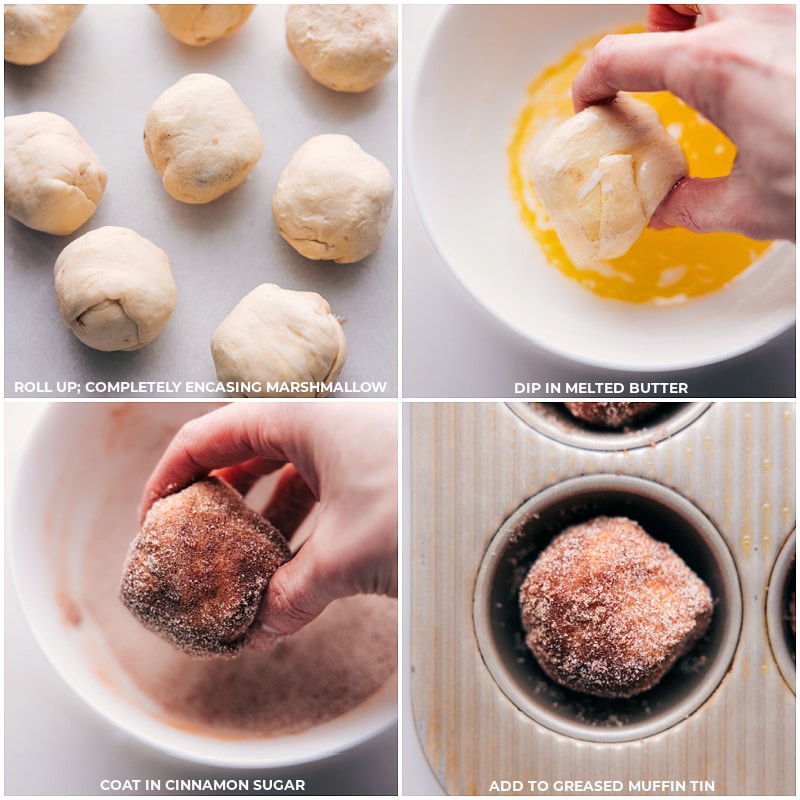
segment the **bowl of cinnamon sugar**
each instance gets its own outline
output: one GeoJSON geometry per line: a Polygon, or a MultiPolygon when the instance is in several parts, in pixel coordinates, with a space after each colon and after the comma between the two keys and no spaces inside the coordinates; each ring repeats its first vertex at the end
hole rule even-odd
{"type": "Polygon", "coordinates": [[[119,589],[124,559],[138,528],[138,503],[143,484],[167,443],[184,422],[210,409],[196,403],[64,403],[49,407],[31,441],[18,474],[37,474],[36,484],[21,479],[13,501],[9,555],[23,613],[40,647],[66,684],[101,716],[130,735],[163,752],[198,763],[242,767],[274,767],[311,762],[341,752],[377,735],[397,719],[397,601],[385,597],[358,596],[334,602],[315,622],[263,652],[246,649],[235,658],[197,658],[179,650],[141,624],[120,601],[119,589]]]}

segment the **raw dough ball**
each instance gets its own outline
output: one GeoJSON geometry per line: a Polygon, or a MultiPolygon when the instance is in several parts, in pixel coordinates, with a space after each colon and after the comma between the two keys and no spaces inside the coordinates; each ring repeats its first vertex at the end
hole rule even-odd
{"type": "Polygon", "coordinates": [[[63,319],[81,341],[93,348],[104,351],[136,350],[154,340],[166,324],[177,302],[177,290],[166,254],[154,244],[130,229],[108,226],[91,231],[75,240],[62,251],[55,264],[55,291],[63,319]]]}
{"type": "Polygon", "coordinates": [[[547,212],[567,253],[577,266],[586,266],[598,261],[616,258],[627,252],[644,230],[656,209],[677,181],[688,173],[688,166],[680,145],[664,128],[656,112],[646,103],[620,93],[612,102],[589,107],[555,128],[533,155],[530,162],[530,176],[539,199],[547,212]]]}
{"type": "Polygon", "coordinates": [[[290,5],[286,17],[286,41],[292,54],[314,80],[331,89],[343,92],[363,92],[378,83],[394,66],[397,60],[398,41],[397,18],[392,10],[383,5],[344,4],[340,5],[290,5]]]}
{"type": "Polygon", "coordinates": [[[211,202],[241,184],[263,152],[263,144],[255,119],[229,83],[211,74],[196,73],[185,76],[158,98],[147,115],[144,132],[145,149],[152,165],[161,176],[164,187],[173,198],[187,203],[198,204],[211,202]]]}
{"type": "Polygon", "coordinates": [[[256,397],[279,396],[322,396],[328,393],[314,384],[335,381],[342,369],[346,356],[346,341],[341,325],[331,313],[328,303],[317,293],[285,290],[273,284],[262,284],[244,297],[218,327],[211,340],[211,348],[218,381],[258,382],[261,388],[239,395],[256,397]],[[295,382],[297,386],[287,391],[268,391],[267,382],[295,382]]]}
{"type": "Polygon", "coordinates": [[[129,550],[124,568],[120,592],[123,602],[142,623],[180,649],[196,656],[234,656],[243,648],[270,578],[291,557],[285,539],[266,519],[247,506],[239,493],[218,478],[208,478],[161,499],[152,506],[129,550]]]}
{"type": "Polygon", "coordinates": [[[520,590],[520,607],[528,645],[545,673],[559,684],[573,690],[600,697],[631,697],[655,686],[674,663],[707,631],[714,605],[708,587],[669,546],[650,537],[637,523],[625,518],[600,517],[564,530],[540,555],[531,568],[520,590]]]}
{"type": "Polygon", "coordinates": [[[610,401],[608,402],[566,402],[565,406],[573,416],[590,424],[601,428],[614,429],[622,428],[642,419],[655,410],[661,404],[654,402],[640,402],[610,401]]]}
{"type": "Polygon", "coordinates": [[[84,6],[75,4],[5,4],[4,9],[4,60],[19,65],[33,65],[41,63],[55,53],[84,6]]]}
{"type": "Polygon", "coordinates": [[[107,182],[107,173],[100,160],[69,121],[58,115],[47,112],[35,112],[27,114],[6,117],[4,123],[4,161],[5,213],[33,229],[56,235],[70,235],[94,214],[107,182]]]}
{"type": "Polygon", "coordinates": [[[204,46],[218,39],[230,36],[245,24],[255,6],[242,4],[151,4],[169,33],[184,44],[195,46],[204,46]]]}
{"type": "Polygon", "coordinates": [[[379,247],[392,210],[395,185],[386,167],[377,159],[366,153],[347,135],[327,134],[313,137],[296,151],[280,178],[273,197],[273,217],[281,236],[301,254],[310,259],[350,263],[363,259],[379,247]]]}

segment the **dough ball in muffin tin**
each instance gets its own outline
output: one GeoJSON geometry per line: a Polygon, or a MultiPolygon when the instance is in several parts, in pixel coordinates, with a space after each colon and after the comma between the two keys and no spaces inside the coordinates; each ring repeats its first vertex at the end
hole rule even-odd
{"type": "Polygon", "coordinates": [[[678,659],[707,631],[714,608],[710,589],[667,544],[655,540],[635,522],[623,517],[599,517],[565,529],[537,558],[520,588],[520,607],[527,644],[545,673],[559,684],[574,691],[607,698],[630,698],[655,686],[678,659]]]}

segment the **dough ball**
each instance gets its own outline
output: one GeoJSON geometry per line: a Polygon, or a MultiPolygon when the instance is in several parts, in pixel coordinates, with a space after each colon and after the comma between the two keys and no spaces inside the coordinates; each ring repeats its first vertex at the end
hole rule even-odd
{"type": "Polygon", "coordinates": [[[576,265],[583,266],[621,256],[627,252],[643,232],[656,209],[677,181],[688,173],[688,166],[680,145],[664,128],[656,112],[648,104],[621,93],[611,103],[591,106],[556,127],[535,151],[530,161],[530,176],[535,190],[567,253],[576,265]]]}
{"type": "Polygon", "coordinates": [[[166,253],[131,229],[109,226],[91,231],[75,240],[62,251],[55,264],[55,291],[63,319],[81,341],[92,348],[103,351],[136,350],[154,340],[166,324],[177,302],[177,290],[166,253]]]}
{"type": "Polygon", "coordinates": [[[387,168],[377,159],[366,153],[347,135],[326,134],[313,137],[297,150],[279,179],[273,198],[273,218],[282,237],[296,250],[307,258],[345,263],[357,262],[374,252],[380,244],[392,210],[394,194],[394,184],[387,168]]]}
{"type": "Polygon", "coordinates": [[[625,518],[599,517],[564,530],[540,555],[531,568],[520,590],[520,606],[527,644],[546,674],[559,684],[573,690],[600,697],[629,698],[655,686],[675,662],[707,631],[714,606],[709,588],[667,545],[652,538],[635,522],[625,518]]]}
{"type": "Polygon", "coordinates": [[[124,567],[120,593],[124,603],[143,625],[161,636],[178,648],[195,656],[234,656],[243,648],[270,578],[291,557],[285,539],[266,519],[248,507],[239,493],[218,478],[207,478],[154,503],[130,547],[124,567]]]}
{"type": "Polygon", "coordinates": [[[218,39],[232,35],[244,25],[255,6],[251,4],[151,4],[169,33],[182,43],[193,46],[204,46],[218,39]]]}
{"type": "Polygon", "coordinates": [[[384,5],[343,4],[339,5],[290,5],[286,17],[286,39],[290,52],[315,81],[333,90],[354,93],[365,91],[378,83],[395,65],[398,55],[398,30],[397,19],[393,11],[384,5]]]}
{"type": "Polygon", "coordinates": [[[33,65],[41,63],[55,53],[84,6],[75,4],[5,4],[4,9],[4,60],[19,65],[33,65]]]}
{"type": "Polygon", "coordinates": [[[191,204],[209,203],[240,185],[263,152],[262,140],[254,117],[228,82],[211,74],[196,73],[185,76],[160,96],[152,106],[147,116],[144,132],[145,149],[152,165],[161,176],[164,187],[173,198],[191,204]]]}
{"type": "Polygon", "coordinates": [[[565,406],[574,417],[597,427],[612,429],[622,428],[643,419],[652,413],[661,404],[654,402],[566,402],[565,406]]]}
{"type": "Polygon", "coordinates": [[[56,235],[70,235],[93,215],[102,196],[107,182],[107,173],[100,160],[69,121],[58,115],[47,112],[35,112],[4,118],[4,161],[5,213],[33,229],[56,235]]]}
{"type": "Polygon", "coordinates": [[[342,369],[346,358],[346,341],[341,325],[333,315],[327,302],[317,293],[285,290],[273,284],[262,284],[244,297],[218,327],[211,340],[211,349],[218,380],[222,382],[236,381],[257,384],[248,391],[233,394],[254,397],[283,396],[313,397],[328,394],[316,384],[335,381],[342,369]],[[287,391],[268,391],[267,382],[298,384],[287,391]]]}

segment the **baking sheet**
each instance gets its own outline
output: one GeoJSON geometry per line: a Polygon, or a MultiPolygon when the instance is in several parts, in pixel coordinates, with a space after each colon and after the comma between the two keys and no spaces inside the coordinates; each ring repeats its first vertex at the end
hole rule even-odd
{"type": "MultiPolygon", "coordinates": [[[[71,237],[58,237],[34,231],[7,217],[5,223],[5,397],[101,396],[168,397],[172,392],[140,391],[139,381],[215,382],[209,343],[215,328],[242,297],[260,283],[273,282],[287,289],[316,291],[328,300],[334,313],[344,317],[349,356],[340,377],[354,397],[397,397],[397,285],[398,220],[397,199],[380,250],[358,264],[344,265],[310,261],[296,253],[279,235],[271,216],[271,197],[278,179],[294,151],[310,137],[322,133],[346,133],[386,165],[397,184],[397,69],[367,93],[351,95],[331,91],[315,83],[289,53],[284,40],[285,5],[258,4],[245,26],[231,37],[199,49],[180,44],[168,34],[155,13],[145,4],[87,5],[55,55],[39,66],[4,65],[5,115],[44,110],[63,115],[72,122],[102,160],[109,173],[108,186],[95,215],[71,237]],[[82,345],[61,320],[53,289],[52,266],[63,247],[86,231],[106,225],[128,226],[157,244],[168,253],[179,292],[178,305],[162,334],[152,344],[131,353],[103,353],[82,345]],[[154,100],[178,79],[191,72],[211,72],[229,81],[255,116],[264,142],[264,153],[242,186],[210,204],[192,207],[169,197],[142,146],[143,121],[154,100]],[[92,382],[134,382],[137,389],[121,392],[92,382]],[[79,384],[79,393],[66,388],[69,381],[79,384]],[[15,392],[17,382],[29,384],[15,392]]],[[[174,396],[210,396],[216,392],[187,391],[184,384],[174,396]]]]}
{"type": "Polygon", "coordinates": [[[624,789],[602,794],[795,795],[795,695],[773,656],[765,620],[767,589],[776,558],[795,527],[795,403],[716,403],[681,430],[652,445],[612,451],[590,451],[556,441],[534,430],[503,403],[415,403],[411,409],[410,456],[411,595],[410,636],[411,684],[415,726],[432,771],[449,794],[597,794],[592,791],[559,789],[558,781],[619,780],[624,789]],[[713,695],[687,719],[660,733],[625,743],[592,742],[555,733],[520,711],[503,693],[483,662],[474,633],[473,596],[478,568],[497,529],[527,498],[570,477],[597,474],[638,476],[667,486],[691,502],[715,524],[727,543],[738,570],[743,606],[743,625],[730,669],[713,695]],[[683,790],[678,784],[636,789],[635,781],[685,781],[683,790]],[[514,780],[525,783],[514,791],[514,780]]]}

